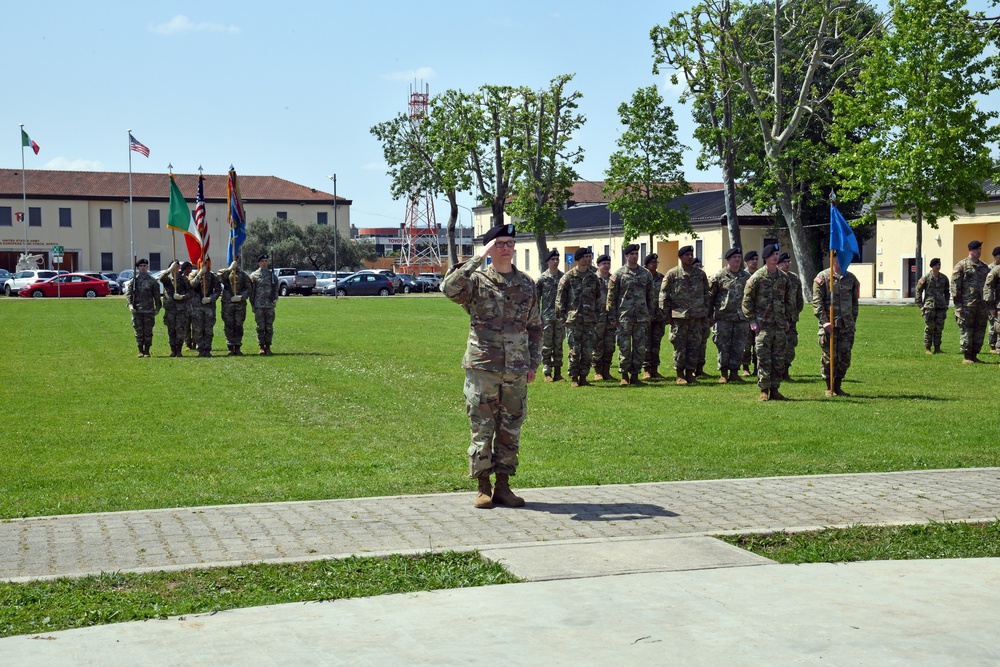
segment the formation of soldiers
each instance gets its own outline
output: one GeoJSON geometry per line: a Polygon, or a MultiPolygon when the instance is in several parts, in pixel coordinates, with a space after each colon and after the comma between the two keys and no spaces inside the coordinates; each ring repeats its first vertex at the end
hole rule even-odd
{"type": "Polygon", "coordinates": [[[149,357],[156,315],[163,309],[171,357],[182,357],[185,344],[201,357],[211,357],[216,319],[216,304],[221,298],[225,337],[229,356],[242,356],[243,327],[249,302],[255,316],[259,355],[271,355],[274,315],[278,299],[278,284],[273,272],[268,268],[269,258],[265,252],[258,259],[258,269],[249,275],[240,269],[236,261],[215,274],[207,263],[195,271],[191,262],[173,262],[157,281],[148,272],[148,260],[140,259],[136,264],[137,273],[126,285],[126,300],[132,317],[139,357],[149,357]]]}

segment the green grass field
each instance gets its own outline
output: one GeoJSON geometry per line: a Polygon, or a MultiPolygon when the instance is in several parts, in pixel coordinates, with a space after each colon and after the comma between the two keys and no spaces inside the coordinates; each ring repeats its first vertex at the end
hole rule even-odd
{"type": "MultiPolygon", "coordinates": [[[[437,296],[378,299],[286,298],[278,305],[273,357],[168,359],[165,328],[157,324],[151,359],[136,359],[128,312],[121,297],[92,300],[0,299],[0,324],[5,342],[0,364],[4,418],[0,435],[4,472],[0,480],[0,518],[127,509],[470,490],[465,452],[468,439],[460,366],[469,322],[461,308],[437,296]]],[[[946,325],[944,355],[923,355],[920,314],[913,307],[864,307],[846,388],[853,398],[824,399],[814,319],[807,308],[799,327],[801,343],[792,374],[797,380],[781,388],[794,402],[760,404],[754,385],[718,385],[712,380],[693,387],[676,387],[672,377],[645,387],[619,388],[615,382],[574,390],[566,383],[532,384],[522,441],[520,487],[1000,465],[992,416],[996,410],[997,356],[983,355],[988,364],[962,366],[953,318],[946,325]]],[[[221,317],[216,325],[216,353],[225,353],[221,317]]],[[[246,349],[255,350],[252,317],[248,320],[246,349]]]]}

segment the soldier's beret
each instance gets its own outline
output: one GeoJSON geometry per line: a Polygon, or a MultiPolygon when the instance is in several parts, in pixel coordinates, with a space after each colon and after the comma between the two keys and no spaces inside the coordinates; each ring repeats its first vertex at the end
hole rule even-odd
{"type": "Polygon", "coordinates": [[[514,224],[501,224],[493,227],[486,232],[483,237],[483,241],[484,245],[496,238],[503,236],[514,237],[516,234],[516,229],[514,224]]]}
{"type": "Polygon", "coordinates": [[[628,244],[624,249],[623,254],[627,255],[633,252],[637,252],[641,249],[638,244],[628,244]]]}
{"type": "Polygon", "coordinates": [[[1000,255],[1000,246],[998,246],[993,249],[992,254],[993,257],[1000,255]]]}
{"type": "Polygon", "coordinates": [[[930,266],[932,267],[941,265],[941,261],[940,258],[933,258],[930,262],[930,266]]]}
{"type": "Polygon", "coordinates": [[[180,267],[181,271],[184,271],[193,268],[193,264],[192,263],[188,261],[184,261],[181,265],[180,267]]]}
{"type": "Polygon", "coordinates": [[[701,266],[703,265],[701,259],[697,257],[696,256],[693,262],[693,266],[701,266]]]}
{"type": "Polygon", "coordinates": [[[734,255],[738,254],[742,254],[741,247],[733,247],[725,253],[724,257],[728,260],[734,255]]]}
{"type": "Polygon", "coordinates": [[[143,258],[141,258],[136,262],[135,266],[137,267],[141,265],[148,265],[149,263],[147,259],[143,258]]]}
{"type": "Polygon", "coordinates": [[[979,248],[982,246],[982,242],[978,240],[973,240],[968,243],[968,249],[971,249],[970,250],[979,248]]]}
{"type": "Polygon", "coordinates": [[[267,253],[262,253],[257,259],[258,262],[261,261],[270,259],[267,253]]]}
{"type": "Polygon", "coordinates": [[[692,245],[688,245],[681,247],[678,251],[678,257],[682,257],[684,255],[689,253],[694,254],[694,249],[692,245]]]}
{"type": "Polygon", "coordinates": [[[779,248],[778,244],[770,244],[765,246],[762,252],[762,257],[765,258],[769,257],[773,254],[779,252],[779,248]]]}
{"type": "Polygon", "coordinates": [[[610,263],[611,259],[609,255],[605,254],[600,255],[602,256],[597,257],[596,262],[598,264],[603,263],[601,262],[606,262],[610,263]]]}
{"type": "Polygon", "coordinates": [[[754,250],[749,251],[745,256],[744,254],[744,261],[748,261],[759,258],[758,257],[758,253],[754,250]]]}
{"type": "Polygon", "coordinates": [[[589,247],[581,247],[576,250],[575,255],[575,260],[579,260],[588,255],[592,255],[593,253],[589,247]]]}
{"type": "Polygon", "coordinates": [[[658,255],[655,253],[651,253],[651,254],[647,256],[644,262],[644,266],[649,264],[654,261],[658,262],[658,255]]]}
{"type": "Polygon", "coordinates": [[[553,248],[546,257],[546,262],[554,258],[558,260],[560,256],[558,250],[555,248],[553,248]]]}
{"type": "Polygon", "coordinates": [[[789,254],[790,253],[784,252],[780,254],[779,259],[779,263],[786,261],[790,261],[791,258],[789,254]]]}

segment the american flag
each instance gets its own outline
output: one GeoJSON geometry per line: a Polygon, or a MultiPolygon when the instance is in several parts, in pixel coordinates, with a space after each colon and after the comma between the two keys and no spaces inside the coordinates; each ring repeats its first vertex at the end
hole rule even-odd
{"type": "Polygon", "coordinates": [[[129,133],[130,150],[143,154],[144,156],[148,158],[150,152],[149,148],[144,145],[137,140],[129,133]]]}
{"type": "Polygon", "coordinates": [[[196,205],[194,216],[198,231],[202,240],[202,264],[208,259],[209,242],[209,232],[206,219],[206,208],[203,191],[203,176],[199,175],[196,205]]]}

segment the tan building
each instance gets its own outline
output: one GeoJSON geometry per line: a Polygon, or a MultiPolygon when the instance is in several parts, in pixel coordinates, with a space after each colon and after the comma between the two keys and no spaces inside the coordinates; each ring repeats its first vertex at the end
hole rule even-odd
{"type": "MultiPolygon", "coordinates": [[[[19,255],[25,251],[45,257],[46,268],[50,266],[52,246],[63,246],[65,253],[61,268],[68,270],[119,271],[132,267],[131,248],[133,234],[135,255],[149,258],[151,271],[165,268],[175,256],[187,259],[184,239],[167,228],[170,186],[168,174],[132,173],[131,225],[130,220],[129,173],[25,170],[27,209],[22,198],[22,177],[19,169],[0,169],[0,267],[13,272],[19,255]],[[24,222],[17,220],[17,212],[26,211],[24,222]]],[[[336,223],[342,238],[349,238],[351,201],[338,196],[335,217],[333,195],[272,176],[238,176],[247,223],[259,218],[284,218],[302,226],[336,223]]],[[[210,242],[209,255],[217,267],[226,259],[229,230],[227,198],[228,175],[205,175],[204,190],[210,242]]],[[[197,193],[198,174],[174,174],[178,186],[193,212],[197,193]]]]}

